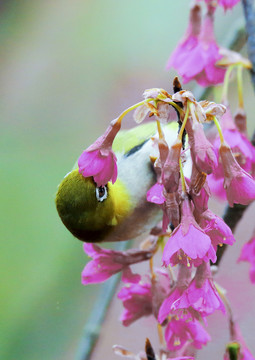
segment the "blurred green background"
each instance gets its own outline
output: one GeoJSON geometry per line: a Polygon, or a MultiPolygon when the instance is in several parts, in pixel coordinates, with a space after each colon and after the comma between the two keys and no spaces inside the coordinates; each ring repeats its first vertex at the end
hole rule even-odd
{"type": "MultiPolygon", "coordinates": [[[[1,328],[0,359],[36,360],[74,359],[82,330],[98,293],[98,286],[81,286],[80,275],[87,259],[82,249],[82,244],[68,233],[57,216],[54,203],[54,198],[58,183],[71,168],[81,152],[103,132],[110,120],[116,117],[123,109],[140,100],[144,89],[152,87],[161,87],[170,90],[174,74],[165,73],[164,68],[169,55],[186,28],[189,6],[189,0],[170,1],[163,0],[159,2],[143,0],[116,1],[82,0],[34,0],[16,1],[2,3],[0,10],[0,36],[1,46],[0,69],[0,112],[1,116],[0,155],[1,171],[0,175],[1,239],[1,294],[0,298],[1,328]]],[[[225,16],[220,9],[217,21],[217,38],[224,43],[226,37],[226,28],[232,29],[236,19],[242,17],[241,8],[237,8],[225,16]]]]}

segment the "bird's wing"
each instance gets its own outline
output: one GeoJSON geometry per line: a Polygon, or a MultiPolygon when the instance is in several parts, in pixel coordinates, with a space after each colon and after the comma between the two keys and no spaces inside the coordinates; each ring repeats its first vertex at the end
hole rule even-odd
{"type": "MultiPolygon", "coordinates": [[[[139,125],[131,129],[125,130],[121,130],[117,135],[113,143],[113,148],[114,152],[124,154],[129,152],[133,149],[141,145],[151,137],[157,133],[156,121],[153,121],[148,123],[139,125]]],[[[170,123],[164,126],[169,130],[171,127],[171,129],[177,133],[178,126],[176,122],[170,123]]]]}

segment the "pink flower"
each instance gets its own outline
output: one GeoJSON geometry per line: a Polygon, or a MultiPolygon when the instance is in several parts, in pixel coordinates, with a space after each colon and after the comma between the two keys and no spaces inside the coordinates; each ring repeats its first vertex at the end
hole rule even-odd
{"type": "Polygon", "coordinates": [[[226,193],[226,192],[223,185],[224,181],[224,178],[221,178],[217,179],[214,174],[210,174],[207,178],[210,189],[213,195],[220,199],[222,201],[223,201],[227,200],[226,193]]]}
{"type": "Polygon", "coordinates": [[[241,0],[218,0],[218,5],[222,6],[223,7],[225,11],[229,9],[231,9],[241,0]]]}
{"type": "Polygon", "coordinates": [[[117,178],[117,167],[116,163],[117,159],[112,149],[112,143],[120,128],[120,124],[118,121],[114,120],[107,129],[105,133],[100,137],[89,147],[79,156],[78,163],[79,171],[84,177],[88,177],[93,176],[94,180],[98,187],[106,185],[110,181],[115,182],[117,178]]]}
{"type": "Polygon", "coordinates": [[[122,300],[124,308],[124,312],[122,314],[120,319],[124,326],[128,326],[135,321],[141,317],[148,316],[152,314],[152,302],[151,285],[146,283],[141,283],[137,284],[133,284],[128,287],[123,287],[118,294],[118,298],[122,300]]]}
{"type": "Polygon", "coordinates": [[[218,163],[212,144],[208,141],[205,135],[202,124],[195,121],[192,126],[192,133],[189,133],[189,143],[191,147],[191,154],[193,162],[199,171],[204,172],[208,174],[212,173],[215,168],[217,167],[218,163]]]}
{"type": "MultiPolygon", "coordinates": [[[[241,133],[237,128],[234,122],[229,108],[228,107],[226,113],[222,116],[221,123],[223,134],[225,140],[228,144],[232,151],[235,159],[240,166],[247,172],[252,173],[255,166],[255,150],[245,134],[241,133]]],[[[226,201],[226,194],[224,190],[223,184],[223,180],[224,174],[223,167],[221,162],[219,162],[218,167],[214,170],[213,174],[208,177],[208,180],[212,193],[221,199],[226,201]]],[[[213,143],[216,155],[219,156],[219,149],[221,144],[219,136],[218,136],[213,143]]]]}
{"type": "Polygon", "coordinates": [[[243,245],[240,256],[238,259],[238,262],[243,261],[249,262],[251,265],[249,275],[250,275],[250,279],[253,284],[255,284],[255,231],[251,239],[247,243],[243,245]]]}
{"type": "Polygon", "coordinates": [[[124,326],[128,326],[135,321],[140,318],[145,316],[154,315],[157,319],[159,308],[164,298],[169,294],[170,288],[170,280],[168,274],[164,271],[160,270],[156,270],[155,273],[156,277],[151,279],[147,277],[148,282],[144,283],[140,282],[139,284],[132,284],[128,286],[122,288],[118,294],[118,298],[122,300],[125,309],[121,316],[121,320],[124,326]]]}
{"type": "Polygon", "coordinates": [[[201,25],[201,10],[200,6],[196,4],[191,8],[190,13],[189,24],[183,39],[179,43],[174,51],[171,55],[167,63],[166,68],[168,71],[173,66],[182,76],[186,73],[192,71],[192,69],[190,69],[189,58],[193,50],[197,46],[198,42],[198,36],[200,31],[201,25]]]}
{"type": "Polygon", "coordinates": [[[98,283],[102,282],[106,280],[114,274],[123,271],[122,280],[125,282],[130,282],[137,283],[141,279],[140,275],[132,273],[129,265],[150,259],[152,255],[152,252],[148,250],[143,250],[131,249],[124,252],[100,248],[98,245],[87,243],[83,245],[85,253],[94,259],[92,261],[88,262],[82,272],[82,284],[85,285],[93,283],[98,283]]]}
{"type": "Polygon", "coordinates": [[[151,202],[152,203],[158,204],[162,204],[165,202],[165,198],[163,195],[163,188],[164,188],[163,184],[157,183],[155,184],[148,190],[147,195],[147,201],[151,202]]]}
{"type": "Polygon", "coordinates": [[[216,256],[215,251],[212,246],[210,238],[204,232],[199,226],[195,220],[192,214],[189,200],[185,198],[182,204],[182,211],[181,222],[173,232],[170,238],[165,246],[162,259],[165,266],[170,264],[173,266],[180,262],[184,264],[189,267],[190,266],[190,262],[194,262],[194,260],[209,261],[209,259],[215,262],[216,260],[216,256]]]}
{"type": "Polygon", "coordinates": [[[231,230],[229,227],[223,220],[208,209],[206,211],[201,214],[200,221],[199,223],[202,228],[207,235],[211,238],[212,244],[214,247],[216,251],[219,244],[225,244],[232,245],[235,241],[235,239],[231,230]]]}
{"type": "Polygon", "coordinates": [[[169,151],[168,155],[163,166],[162,173],[162,181],[164,185],[164,187],[167,193],[172,193],[177,191],[179,187],[180,171],[179,161],[181,152],[182,144],[181,139],[180,141],[178,137],[177,139],[171,147],[169,151]]]}
{"type": "Polygon", "coordinates": [[[187,58],[185,64],[185,68],[183,67],[181,72],[179,71],[183,78],[183,83],[186,83],[192,80],[196,80],[200,85],[205,87],[212,86],[222,83],[224,80],[225,70],[216,66],[216,62],[222,57],[219,52],[219,48],[215,40],[213,26],[213,20],[211,15],[207,14],[203,22],[197,45],[193,47],[188,56],[185,54],[187,58]]]}
{"type": "Polygon", "coordinates": [[[174,227],[178,226],[180,220],[179,203],[178,193],[167,193],[166,191],[162,191],[165,198],[165,202],[162,206],[163,214],[163,219],[162,226],[163,232],[166,232],[167,228],[170,223],[172,223],[174,227]]]}
{"type": "Polygon", "coordinates": [[[154,276],[149,279],[151,283],[152,300],[153,314],[156,319],[158,318],[159,310],[165,298],[169,295],[172,284],[167,271],[166,271],[162,269],[156,269],[154,275],[154,276]]]}
{"type": "Polygon", "coordinates": [[[184,291],[188,288],[191,278],[191,268],[187,268],[184,264],[180,264],[179,269],[177,282],[175,286],[170,293],[170,295],[164,299],[158,313],[158,322],[162,324],[167,317],[172,311],[171,306],[172,308],[172,305],[176,300],[180,298],[184,291]]]}
{"type": "Polygon", "coordinates": [[[224,175],[224,187],[226,191],[228,201],[231,207],[235,203],[247,205],[255,199],[255,182],[251,176],[244,170],[240,166],[235,159],[228,144],[225,143],[220,146],[219,151],[221,158],[223,167],[224,175]]]}
{"type": "Polygon", "coordinates": [[[165,331],[165,338],[168,349],[174,351],[180,349],[185,345],[187,341],[192,343],[191,344],[196,348],[200,350],[202,346],[207,344],[207,342],[211,340],[210,336],[205,330],[200,323],[196,320],[190,321],[184,318],[178,320],[173,317],[168,324],[165,331]]]}
{"type": "Polygon", "coordinates": [[[202,317],[207,316],[211,314],[216,310],[220,310],[225,314],[225,308],[223,303],[219,296],[214,284],[212,278],[210,270],[210,265],[207,263],[202,263],[197,269],[196,274],[194,278],[187,289],[183,293],[180,298],[175,301],[172,305],[172,309],[187,309],[191,307],[200,313],[202,317]]]}
{"type": "Polygon", "coordinates": [[[199,214],[202,213],[208,209],[208,202],[209,198],[211,195],[210,189],[206,180],[207,176],[199,171],[197,169],[195,165],[193,163],[189,187],[189,193],[192,199],[195,209],[195,211],[199,213],[199,214]]]}
{"type": "MultiPolygon", "coordinates": [[[[255,151],[253,146],[246,136],[238,130],[232,118],[231,111],[227,108],[226,113],[222,116],[221,123],[223,134],[225,140],[228,144],[234,154],[236,159],[239,164],[245,171],[250,172],[255,161],[255,151]]],[[[220,144],[220,140],[219,135],[214,141],[213,145],[216,150],[216,154],[218,155],[220,144]]],[[[223,173],[222,165],[219,164],[219,169],[216,170],[219,178],[223,173]]]]}

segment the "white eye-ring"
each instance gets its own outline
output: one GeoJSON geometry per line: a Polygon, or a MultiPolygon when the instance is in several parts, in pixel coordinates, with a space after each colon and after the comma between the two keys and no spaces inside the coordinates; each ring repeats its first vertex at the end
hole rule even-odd
{"type": "Polygon", "coordinates": [[[98,201],[102,202],[107,198],[108,194],[108,192],[107,185],[103,186],[101,186],[96,188],[96,197],[98,201]]]}

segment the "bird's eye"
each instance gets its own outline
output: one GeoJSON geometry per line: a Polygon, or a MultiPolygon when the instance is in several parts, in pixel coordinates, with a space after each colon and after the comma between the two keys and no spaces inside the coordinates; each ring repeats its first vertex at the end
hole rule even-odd
{"type": "Polygon", "coordinates": [[[96,188],[96,197],[98,201],[102,202],[107,198],[108,192],[107,185],[103,186],[101,186],[96,188]]]}

